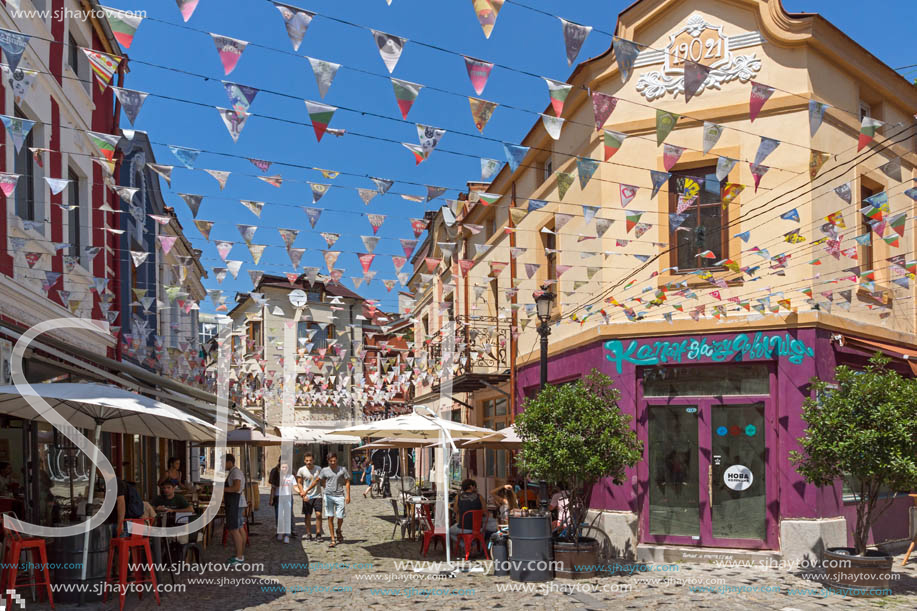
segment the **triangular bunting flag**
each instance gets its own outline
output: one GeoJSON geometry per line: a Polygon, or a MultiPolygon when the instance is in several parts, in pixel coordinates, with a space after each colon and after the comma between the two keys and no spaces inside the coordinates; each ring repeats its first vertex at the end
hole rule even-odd
{"type": "Polygon", "coordinates": [[[383,61],[389,73],[393,72],[399,60],[403,50],[406,39],[375,30],[371,30],[376,45],[383,61]]]}
{"type": "Polygon", "coordinates": [[[225,75],[229,75],[235,68],[248,43],[249,42],[211,33],[212,38],[223,66],[225,75]]]}

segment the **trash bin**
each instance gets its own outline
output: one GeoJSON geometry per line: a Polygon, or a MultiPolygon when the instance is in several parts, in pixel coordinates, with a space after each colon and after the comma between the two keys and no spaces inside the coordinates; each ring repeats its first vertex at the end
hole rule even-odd
{"type": "Polygon", "coordinates": [[[551,532],[551,522],[549,516],[535,517],[511,517],[509,521],[510,576],[513,581],[528,582],[541,582],[554,580],[553,561],[553,542],[551,532]]]}
{"type": "Polygon", "coordinates": [[[491,557],[494,563],[494,576],[504,576],[509,575],[508,549],[507,544],[507,534],[500,532],[492,534],[490,541],[491,547],[490,551],[491,557]]]}

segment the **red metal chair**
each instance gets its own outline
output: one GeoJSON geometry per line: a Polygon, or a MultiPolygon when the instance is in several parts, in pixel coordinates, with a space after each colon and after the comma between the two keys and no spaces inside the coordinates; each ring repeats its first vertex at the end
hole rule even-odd
{"type": "MultiPolygon", "coordinates": [[[[132,584],[151,583],[154,596],[158,604],[161,605],[150,545],[148,537],[142,534],[137,534],[126,530],[130,536],[113,538],[108,551],[105,587],[103,591],[103,602],[107,600],[109,585],[113,580],[111,573],[114,556],[117,552],[118,560],[119,608],[123,611],[127,589],[129,562],[137,567],[132,584]],[[149,571],[149,577],[144,579],[140,564],[142,560],[141,555],[145,555],[145,561],[149,571]]],[[[125,521],[123,528],[128,529],[127,522],[148,526],[148,521],[140,519],[130,519],[125,521]]],[[[138,596],[142,601],[142,591],[138,589],[138,596]]]]}
{"type": "MultiPolygon", "coordinates": [[[[249,543],[249,534],[248,523],[247,519],[243,519],[243,523],[242,527],[244,531],[245,535],[245,545],[247,546],[249,543]]],[[[227,523],[224,518],[223,528],[222,541],[222,546],[226,546],[228,535],[227,523]]]]}
{"type": "Polygon", "coordinates": [[[484,552],[485,559],[489,559],[486,542],[483,530],[483,510],[469,510],[463,514],[458,523],[460,526],[465,524],[465,516],[470,515],[472,520],[471,533],[462,532],[456,535],[455,544],[455,548],[458,549],[458,538],[462,539],[465,549],[465,560],[469,560],[471,546],[472,542],[478,542],[480,549],[484,552]]]}
{"type": "Polygon", "coordinates": [[[6,529],[3,544],[3,567],[0,571],[0,586],[5,594],[5,609],[13,609],[12,596],[16,588],[38,586],[45,586],[50,606],[54,610],[53,596],[48,569],[47,553],[44,539],[37,537],[24,537],[17,531],[6,529]],[[31,576],[29,581],[19,581],[20,572],[18,566],[23,552],[30,554],[31,572],[26,571],[26,577],[31,576]],[[38,556],[37,563],[34,556],[37,551],[38,556]]]}
{"type": "Polygon", "coordinates": [[[445,548],[446,542],[446,531],[436,532],[434,526],[434,522],[430,512],[430,504],[423,504],[421,507],[421,528],[423,532],[422,551],[422,555],[426,556],[429,547],[432,541],[434,544],[434,549],[436,549],[436,543],[441,540],[445,548]]]}

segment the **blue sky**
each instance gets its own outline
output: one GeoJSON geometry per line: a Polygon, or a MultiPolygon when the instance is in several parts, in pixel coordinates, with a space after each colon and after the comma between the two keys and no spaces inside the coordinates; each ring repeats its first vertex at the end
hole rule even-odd
{"type": "MultiPolygon", "coordinates": [[[[325,18],[333,17],[563,82],[569,75],[559,20],[508,2],[502,9],[490,40],[484,37],[469,0],[379,0],[292,0],[288,3],[318,13],[295,56],[278,11],[266,0],[202,0],[187,25],[172,1],[150,2],[107,0],[107,6],[148,11],[127,53],[132,60],[125,87],[196,102],[192,104],[149,96],[134,126],[150,133],[158,163],[175,165],[171,190],[163,183],[166,204],[174,206],[193,246],[203,250],[202,262],[210,275],[206,287],[223,289],[231,304],[236,291],[250,291],[249,268],[277,274],[293,271],[276,228],[301,229],[294,246],[308,249],[301,264],[326,269],[319,249],[327,248],[318,231],[343,234],[333,249],[343,251],[335,267],[346,269],[344,284],[353,289],[350,278],[363,275],[356,253],[365,251],[359,235],[373,235],[366,213],[387,214],[372,267],[378,274],[370,286],[357,289],[361,295],[381,300],[382,310],[395,311],[399,285],[388,294],[380,279],[396,277],[390,256],[403,254],[398,238],[413,237],[409,220],[442,203],[441,199],[424,205],[406,201],[396,194],[425,195],[424,184],[448,187],[445,198],[455,198],[467,181],[480,179],[480,156],[505,160],[501,141],[519,142],[537,117],[531,113],[499,107],[484,131],[485,140],[456,133],[476,134],[465,95],[474,95],[462,57],[408,42],[392,77],[425,85],[405,122],[398,110],[389,77],[369,31],[325,18]],[[463,157],[438,150],[419,166],[402,145],[350,135],[337,138],[327,133],[319,144],[311,128],[252,115],[234,144],[214,107],[230,107],[221,79],[262,89],[252,104],[251,113],[308,123],[305,98],[340,107],[329,126],[402,142],[417,143],[416,122],[447,129],[439,148],[464,153],[463,157]],[[238,241],[228,258],[245,261],[237,281],[230,276],[219,286],[210,269],[223,265],[212,243],[203,240],[178,192],[205,195],[197,218],[216,221],[210,239],[238,241]],[[206,172],[183,169],[164,143],[232,154],[238,158],[202,153],[194,167],[233,171],[224,192],[206,172]],[[251,42],[231,75],[225,77],[217,52],[207,31],[251,42]],[[278,189],[254,177],[262,174],[245,157],[342,171],[334,181],[305,169],[273,164],[267,175],[282,174],[285,183],[278,189]],[[320,98],[306,55],[342,64],[324,101],[320,98]],[[315,207],[326,209],[313,231],[300,206],[313,204],[307,180],[352,188],[332,188],[315,207]],[[368,175],[396,180],[390,192],[365,206],[352,187],[373,188],[368,175]],[[260,225],[253,242],[269,246],[256,267],[235,225],[260,225]],[[240,198],[267,202],[259,219],[239,203],[240,198]],[[344,108],[376,113],[395,120],[360,115],[344,108]],[[204,75],[207,79],[190,76],[175,70],[204,75]],[[462,96],[430,90],[442,89],[462,96]]],[[[783,0],[787,11],[817,11],[893,68],[917,63],[912,29],[917,7],[911,0],[882,2],[882,14],[870,15],[854,0],[783,0]]],[[[540,113],[548,104],[547,88],[542,80],[495,66],[481,98],[540,113]]],[[[524,4],[611,33],[618,14],[629,2],[522,0],[524,4]]],[[[585,41],[579,61],[602,53],[610,45],[610,37],[594,30],[585,41]]],[[[201,310],[214,311],[209,299],[201,310]]]]}

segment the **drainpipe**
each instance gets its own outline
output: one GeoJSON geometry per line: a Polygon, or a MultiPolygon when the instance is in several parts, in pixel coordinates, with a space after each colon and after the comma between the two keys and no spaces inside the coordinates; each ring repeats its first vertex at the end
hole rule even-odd
{"type": "MultiPolygon", "coordinates": [[[[510,405],[510,426],[514,423],[515,417],[516,395],[516,361],[517,341],[514,334],[517,324],[517,311],[511,307],[510,345],[509,343],[510,371],[510,387],[509,391],[510,395],[509,401],[510,405]]],[[[516,261],[512,256],[510,259],[510,279],[516,278],[516,261]]],[[[516,185],[513,181],[510,208],[510,210],[516,207],[516,185]]],[[[514,231],[509,234],[510,248],[516,248],[516,237],[514,231]]],[[[511,212],[508,215],[508,226],[514,228],[513,218],[511,212]]],[[[517,297],[514,291],[510,300],[514,306],[517,302],[517,297]]],[[[510,287],[515,289],[514,285],[510,287]]]]}

